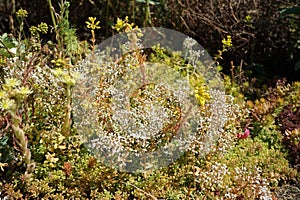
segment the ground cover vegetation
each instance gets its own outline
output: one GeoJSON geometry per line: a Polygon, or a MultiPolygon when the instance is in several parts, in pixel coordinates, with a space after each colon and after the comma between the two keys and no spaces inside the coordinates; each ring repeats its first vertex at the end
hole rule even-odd
{"type": "MultiPolygon", "coordinates": [[[[299,52],[300,31],[299,26],[299,6],[296,1],[202,1],[153,1],[149,0],[129,1],[47,1],[4,1],[0,2],[2,14],[0,19],[2,22],[0,42],[0,198],[21,199],[296,199],[300,197],[299,177],[300,165],[300,111],[299,52]],[[162,26],[180,31],[194,38],[207,49],[224,81],[225,95],[220,99],[222,108],[215,105],[215,110],[224,110],[222,117],[225,126],[219,131],[217,141],[203,149],[202,140],[207,130],[205,123],[197,133],[194,141],[184,155],[169,165],[153,171],[144,170],[138,173],[130,173],[114,169],[105,165],[86,148],[73,121],[73,90],[77,83],[80,69],[100,63],[97,51],[97,44],[110,35],[125,32],[129,34],[139,29],[137,25],[144,26],[162,26]],[[36,11],[36,7],[44,11],[43,17],[36,11]]],[[[201,74],[189,72],[191,66],[183,56],[177,52],[170,52],[159,46],[153,46],[150,50],[130,53],[117,64],[101,63],[103,73],[108,73],[112,68],[115,73],[111,77],[122,75],[123,66],[130,68],[137,68],[146,62],[155,62],[164,64],[176,70],[189,81],[192,87],[203,116],[213,115],[208,108],[210,99],[220,95],[209,91],[201,74]]],[[[99,78],[95,117],[108,130],[112,129],[109,119],[110,114],[110,97],[104,90],[113,78],[104,80],[99,78]]],[[[179,104],[162,101],[161,103],[173,116],[156,138],[164,144],[171,140],[180,115],[179,104]]],[[[130,106],[135,109],[155,91],[164,91],[163,87],[157,88],[148,84],[132,97],[130,106]]],[[[125,140],[131,149],[150,151],[156,148],[154,141],[148,139],[146,147],[138,140],[125,140]]],[[[130,45],[138,45],[133,36],[130,45]]]]}

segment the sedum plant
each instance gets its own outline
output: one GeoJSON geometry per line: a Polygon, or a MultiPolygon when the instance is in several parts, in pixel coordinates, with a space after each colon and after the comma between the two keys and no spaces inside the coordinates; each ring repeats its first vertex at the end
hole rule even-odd
{"type": "Polygon", "coordinates": [[[21,126],[22,122],[22,118],[21,118],[19,110],[21,106],[22,101],[30,94],[33,92],[27,87],[21,85],[21,81],[18,80],[13,78],[6,78],[4,84],[2,84],[2,90],[0,90],[1,97],[0,98],[0,108],[6,113],[4,114],[10,115],[11,119],[10,118],[11,126],[11,127],[17,140],[17,142],[21,150],[22,154],[24,157],[24,161],[28,167],[33,163],[31,160],[31,153],[29,148],[28,147],[28,141],[27,136],[26,136],[24,131],[21,126]]]}
{"type": "MultiPolygon", "coordinates": [[[[1,43],[4,48],[0,48],[2,74],[1,75],[0,104],[0,125],[2,129],[0,133],[0,171],[1,184],[0,182],[1,197],[7,196],[12,199],[270,199],[275,198],[273,191],[280,183],[297,177],[296,171],[290,168],[281,141],[280,132],[273,117],[281,113],[277,121],[284,126],[288,125],[283,119],[289,108],[281,109],[290,103],[298,104],[299,84],[287,87],[280,85],[270,90],[269,96],[260,100],[247,102],[233,76],[225,80],[228,95],[215,92],[209,92],[201,74],[194,74],[191,69],[192,63],[187,63],[186,58],[200,52],[185,52],[169,54],[166,50],[158,46],[152,48],[148,54],[141,51],[129,53],[119,62],[101,63],[100,75],[114,70],[110,80],[100,77],[97,93],[97,111],[94,116],[108,132],[112,128],[109,122],[110,114],[110,95],[104,92],[115,76],[121,76],[124,71],[120,64],[125,64],[128,69],[138,69],[143,70],[142,65],[147,61],[160,62],[170,66],[186,78],[192,86],[203,116],[219,115],[223,116],[224,128],[218,131],[217,143],[210,143],[203,147],[203,135],[209,126],[209,122],[204,122],[191,146],[183,156],[164,168],[151,171],[146,170],[135,174],[119,171],[106,166],[97,159],[87,148],[72,121],[72,109],[74,109],[74,89],[80,76],[80,69],[90,70],[99,63],[94,32],[100,23],[91,17],[86,25],[92,30],[91,49],[85,49],[84,44],[78,41],[74,29],[70,26],[68,16],[68,2],[61,1],[61,13],[56,13],[50,5],[58,46],[52,42],[42,42],[40,35],[47,31],[44,23],[30,27],[31,35],[29,39],[16,40],[6,34],[1,37],[1,43]],[[212,109],[216,113],[209,113],[209,99],[218,97],[219,104],[214,104],[212,109]],[[19,161],[23,161],[30,170],[26,171],[19,161]],[[3,156],[8,151],[13,158],[3,156]],[[275,94],[276,98],[268,98],[275,94]],[[251,119],[252,115],[259,118],[251,119]]],[[[144,102],[148,102],[146,98],[155,98],[173,114],[169,124],[165,124],[163,131],[167,137],[156,137],[166,143],[172,138],[172,125],[176,124],[180,112],[178,103],[163,101],[155,95],[151,96],[155,90],[167,93],[165,89],[149,84],[140,88],[132,97],[130,105],[134,109],[144,102]]],[[[124,31],[129,34],[133,30],[139,29],[126,20],[119,19],[113,28],[117,31],[124,31]]],[[[231,45],[231,37],[222,40],[223,48],[216,57],[215,62],[231,45]]],[[[139,140],[129,141],[129,148],[141,150],[146,149],[139,140]]],[[[298,132],[289,130],[286,139],[291,139],[288,144],[292,144],[298,138],[298,132]]],[[[130,35],[131,47],[138,45],[139,32],[130,35]]],[[[146,150],[151,151],[157,147],[155,141],[147,141],[149,145],[146,150]]],[[[192,44],[193,40],[185,42],[186,47],[192,44]]],[[[91,106],[82,103],[82,107],[91,106]]]]}

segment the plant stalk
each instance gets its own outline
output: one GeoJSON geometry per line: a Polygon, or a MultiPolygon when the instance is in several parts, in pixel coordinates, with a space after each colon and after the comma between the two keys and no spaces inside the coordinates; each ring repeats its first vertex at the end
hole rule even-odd
{"type": "Polygon", "coordinates": [[[71,97],[72,99],[71,94],[71,86],[69,85],[67,85],[66,90],[67,96],[66,113],[63,125],[62,126],[62,134],[65,136],[69,136],[70,134],[71,117],[71,97]]]}

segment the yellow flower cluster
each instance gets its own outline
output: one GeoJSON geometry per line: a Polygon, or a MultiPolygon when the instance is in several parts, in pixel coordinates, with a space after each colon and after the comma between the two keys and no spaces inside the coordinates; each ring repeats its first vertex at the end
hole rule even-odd
{"type": "Polygon", "coordinates": [[[231,36],[227,36],[226,40],[225,37],[222,41],[224,47],[232,47],[233,45],[232,46],[232,41],[231,36]]]}
{"type": "Polygon", "coordinates": [[[134,27],[134,23],[128,23],[129,19],[128,21],[128,16],[126,16],[124,20],[117,18],[117,22],[114,27],[113,25],[112,28],[116,30],[118,32],[123,32],[121,31],[129,32],[133,30],[134,30],[138,29],[137,25],[136,27],[134,27]]]}
{"type": "Polygon", "coordinates": [[[96,17],[89,17],[88,20],[90,21],[86,21],[87,27],[88,28],[92,30],[99,29],[100,29],[100,25],[99,27],[100,21],[96,21],[96,17]]]}
{"type": "Polygon", "coordinates": [[[32,91],[26,86],[21,86],[21,81],[13,78],[6,78],[5,80],[5,84],[2,85],[3,90],[0,90],[0,109],[4,110],[8,110],[15,109],[16,105],[15,99],[18,98],[23,98],[32,93],[32,91]]]}
{"type": "Polygon", "coordinates": [[[206,102],[206,101],[210,99],[210,95],[206,86],[205,86],[203,77],[195,76],[197,75],[193,75],[189,77],[189,81],[194,90],[194,94],[196,99],[197,99],[200,106],[204,106],[206,102]]]}
{"type": "Polygon", "coordinates": [[[24,18],[28,16],[28,12],[27,11],[23,9],[19,9],[16,13],[17,17],[24,18]]]}
{"type": "Polygon", "coordinates": [[[42,32],[40,33],[45,34],[48,32],[48,25],[46,23],[42,22],[37,26],[39,27],[33,26],[31,26],[29,30],[30,30],[32,36],[34,36],[38,34],[38,32],[42,32]]]}

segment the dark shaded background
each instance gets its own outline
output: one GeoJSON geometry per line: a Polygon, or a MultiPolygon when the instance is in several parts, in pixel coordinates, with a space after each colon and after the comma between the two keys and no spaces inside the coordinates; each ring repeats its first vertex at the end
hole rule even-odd
{"type": "MultiPolygon", "coordinates": [[[[224,54],[224,59],[220,62],[224,67],[224,73],[230,73],[231,61],[237,66],[242,62],[246,75],[250,78],[255,78],[263,82],[270,82],[274,79],[286,77],[290,81],[300,80],[300,70],[295,71],[295,65],[300,59],[300,18],[296,15],[281,15],[279,12],[288,7],[299,5],[297,0],[218,0],[162,0],[150,1],[151,21],[145,21],[147,7],[145,1],[141,0],[131,0],[127,1],[115,0],[70,0],[70,19],[71,23],[77,30],[77,34],[80,40],[87,40],[91,37],[89,30],[87,30],[85,22],[89,16],[94,16],[101,21],[101,29],[96,31],[99,42],[113,34],[111,27],[118,17],[122,18],[129,16],[130,21],[134,22],[141,27],[144,26],[160,26],[177,30],[190,36],[198,40],[209,52],[212,55],[216,54],[218,49],[221,49],[221,40],[228,35],[232,36],[233,44],[233,48],[224,54]],[[250,20],[246,20],[247,15],[250,20]]],[[[45,22],[50,25],[52,24],[47,0],[0,0],[0,34],[6,32],[15,34],[15,30],[18,24],[15,18],[15,12],[20,8],[26,9],[29,13],[26,26],[27,30],[32,25],[36,25],[41,22],[45,22]]],[[[60,0],[51,0],[56,11],[59,12],[59,4],[60,0]]],[[[54,40],[53,32],[43,37],[44,41],[49,40],[54,40]]]]}

